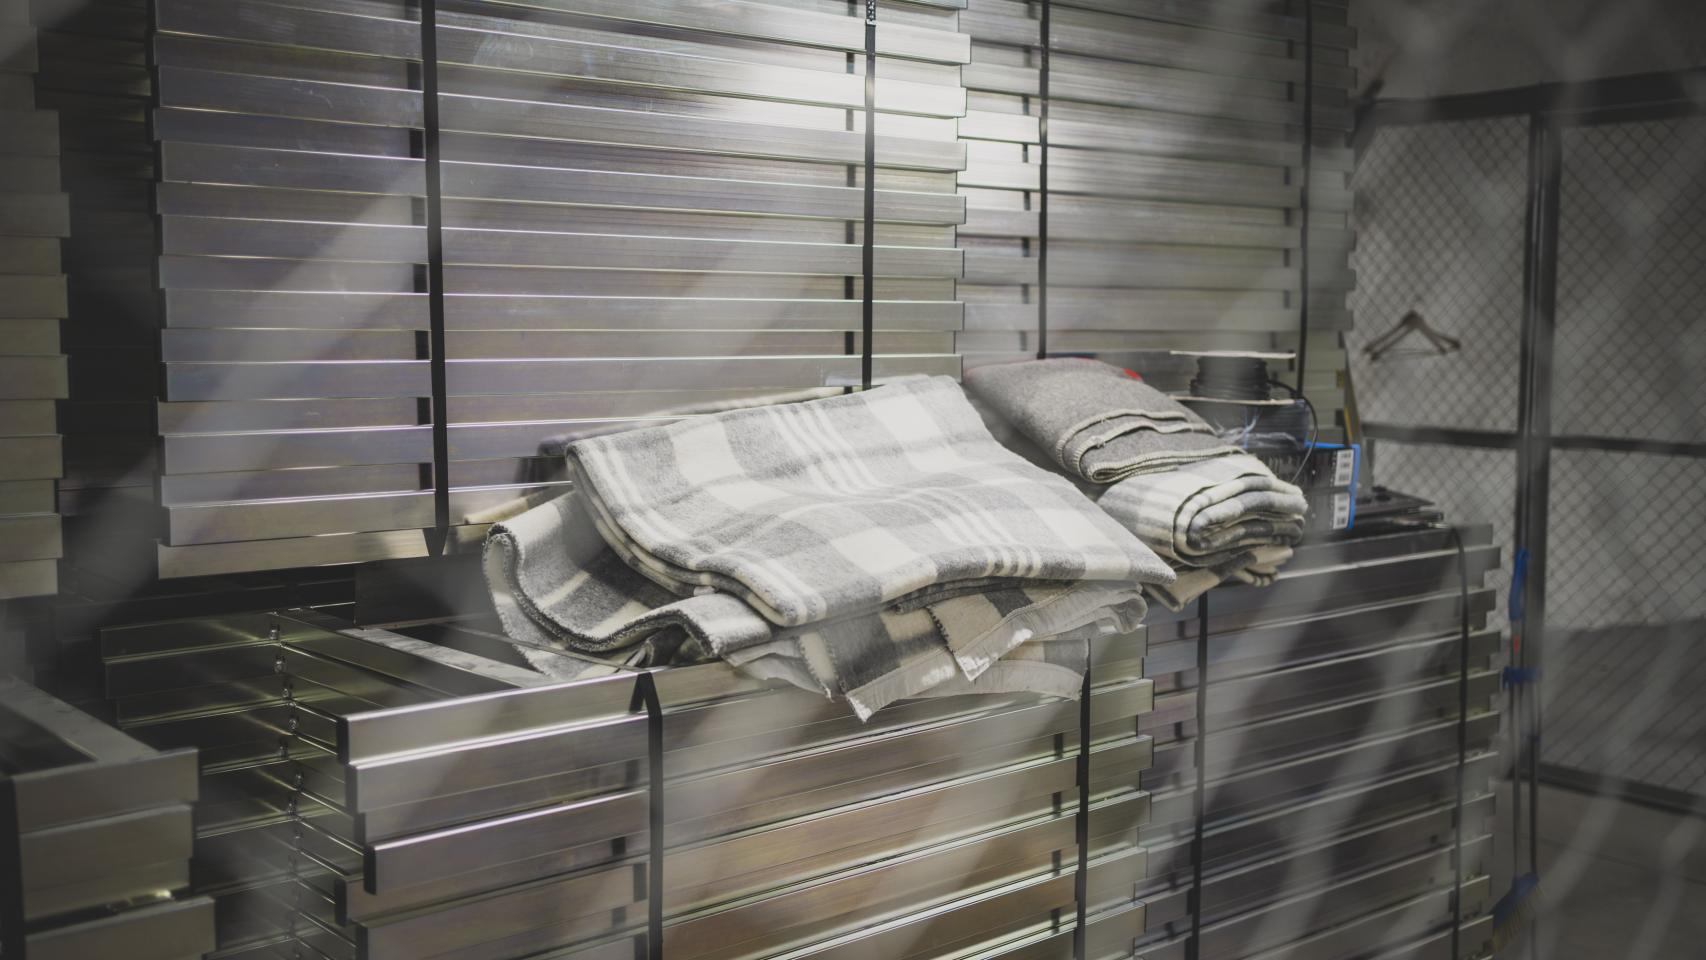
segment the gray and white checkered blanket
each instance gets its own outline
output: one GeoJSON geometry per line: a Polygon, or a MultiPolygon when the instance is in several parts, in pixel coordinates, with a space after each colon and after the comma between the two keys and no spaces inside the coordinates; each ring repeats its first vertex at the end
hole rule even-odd
{"type": "Polygon", "coordinates": [[[1072,484],[1023,460],[996,443],[953,380],[939,377],[901,381],[870,391],[792,405],[753,408],[575,443],[568,452],[572,471],[602,536],[630,566],[677,596],[710,590],[734,594],[777,625],[796,626],[877,611],[898,601],[1025,582],[1172,582],[1172,571],[1126,529],[1088,502],[1072,484]]]}
{"type": "Polygon", "coordinates": [[[1233,454],[1238,449],[1225,443],[1202,418],[1171,398],[1111,365],[1088,359],[1062,358],[982,366],[966,372],[966,389],[1040,448],[1067,474],[1098,484],[1112,483],[1130,476],[1159,472],[1207,457],[1233,454]]]}
{"type": "Polygon", "coordinates": [[[1149,594],[1175,610],[1222,581],[1267,584],[1301,536],[1307,504],[1300,490],[1277,479],[1263,463],[1219,439],[1208,424],[1182,405],[1108,364],[1076,358],[991,365],[967,372],[967,388],[993,434],[1034,462],[1048,461],[1180,573],[1173,586],[1151,585],[1149,594]]]}
{"type": "Polygon", "coordinates": [[[951,379],[903,381],[877,390],[787,407],[756,408],[578,443],[571,448],[577,491],[494,525],[485,551],[485,572],[504,628],[543,670],[564,676],[565,660],[542,651],[562,649],[643,665],[723,657],[749,673],[848,698],[861,717],[904,697],[973,692],[1076,694],[1091,637],[1135,629],[1144,612],[1142,584],[1172,582],[1165,563],[1066,483],[996,445],[951,379]]]}
{"type": "Polygon", "coordinates": [[[1268,586],[1276,579],[1280,567],[1290,560],[1294,550],[1287,546],[1263,546],[1241,552],[1212,567],[1180,569],[1178,578],[1172,586],[1150,585],[1145,591],[1170,610],[1178,613],[1200,596],[1219,584],[1235,581],[1255,586],[1268,586]]]}
{"type": "Polygon", "coordinates": [[[778,628],[733,595],[713,591],[680,598],[628,568],[598,534],[579,494],[570,493],[493,526],[484,551],[485,574],[504,630],[540,670],[565,679],[602,666],[597,658],[637,666],[700,662],[721,656],[756,676],[785,679],[810,690],[846,696],[862,717],[897,699],[927,694],[1030,691],[1065,696],[1076,692],[1088,638],[1134,630],[1145,613],[1140,585],[1134,582],[1034,583],[891,607],[877,612],[793,628],[778,628]],[[562,657],[563,649],[590,659],[562,657]]]}
{"type": "Polygon", "coordinates": [[[1302,536],[1302,522],[1308,504],[1299,488],[1280,480],[1257,458],[1243,454],[1197,461],[1166,472],[1130,478],[1100,490],[1096,503],[1169,561],[1185,567],[1217,567],[1251,547],[1295,544],[1302,536]]]}

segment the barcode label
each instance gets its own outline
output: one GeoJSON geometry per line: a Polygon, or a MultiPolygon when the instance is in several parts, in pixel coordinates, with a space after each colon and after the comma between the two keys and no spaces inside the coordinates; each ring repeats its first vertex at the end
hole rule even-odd
{"type": "Polygon", "coordinates": [[[1332,524],[1331,529],[1338,530],[1348,528],[1351,514],[1351,493],[1339,493],[1332,496],[1332,524]]]}
{"type": "Polygon", "coordinates": [[[1354,479],[1355,463],[1355,451],[1350,449],[1335,451],[1333,478],[1333,487],[1347,487],[1351,485],[1354,479]]]}

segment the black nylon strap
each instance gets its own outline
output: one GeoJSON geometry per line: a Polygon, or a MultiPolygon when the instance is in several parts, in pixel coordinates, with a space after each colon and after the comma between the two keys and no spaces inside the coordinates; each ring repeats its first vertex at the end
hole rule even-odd
{"type": "Polygon", "coordinates": [[[433,462],[432,467],[434,527],[427,535],[428,555],[441,556],[449,536],[450,518],[448,459],[446,352],[438,59],[436,25],[436,0],[421,0],[421,80],[423,100],[423,144],[428,265],[429,347],[433,462]]]}
{"type": "Polygon", "coordinates": [[[1300,396],[1305,392],[1304,380],[1307,360],[1310,292],[1310,189],[1311,185],[1314,100],[1313,85],[1314,23],[1313,0],[1304,0],[1304,58],[1302,156],[1299,210],[1300,238],[1300,299],[1297,362],[1297,390],[1300,396]]]}
{"type": "Polygon", "coordinates": [[[873,367],[874,285],[874,195],[876,170],[875,159],[875,109],[877,0],[867,0],[865,25],[864,140],[864,170],[862,268],[863,276],[862,319],[861,385],[865,389],[872,387],[873,367]]]}
{"type": "Polygon", "coordinates": [[[1193,833],[1191,845],[1192,881],[1189,898],[1190,914],[1190,934],[1186,946],[1186,958],[1196,960],[1200,955],[1203,885],[1203,865],[1205,817],[1208,662],[1208,593],[1198,597],[1197,676],[1195,710],[1196,732],[1193,747],[1195,770],[1195,788],[1193,794],[1193,833]]]}
{"type": "Polygon", "coordinates": [[[1076,760],[1076,778],[1078,794],[1075,822],[1075,837],[1077,848],[1077,861],[1074,883],[1076,906],[1076,922],[1073,938],[1073,952],[1075,960],[1085,960],[1087,945],[1087,916],[1091,768],[1092,686],[1092,664],[1093,650],[1087,656],[1079,700],[1079,748],[1076,760]]]}
{"type": "Polygon", "coordinates": [[[1453,843],[1451,858],[1453,881],[1451,892],[1452,927],[1450,936],[1452,960],[1459,960],[1461,953],[1463,836],[1468,727],[1470,646],[1469,587],[1465,548],[1460,530],[1454,526],[1450,531],[1457,554],[1460,592],[1459,629],[1459,653],[1457,746],[1458,750],[1455,772],[1455,801],[1452,815],[1453,843]]]}
{"type": "Polygon", "coordinates": [[[1051,26],[1051,0],[1043,0],[1041,11],[1039,94],[1038,99],[1039,132],[1038,249],[1038,275],[1037,296],[1038,316],[1037,359],[1047,359],[1048,319],[1049,151],[1050,56],[1052,47],[1051,26]]]}
{"type": "Polygon", "coordinates": [[[0,776],[0,958],[23,958],[25,942],[23,899],[24,895],[20,843],[20,833],[16,801],[15,783],[8,777],[0,776]]]}
{"type": "Polygon", "coordinates": [[[638,675],[629,712],[645,709],[648,721],[648,804],[647,931],[645,956],[650,960],[661,960],[663,953],[664,890],[663,877],[665,858],[665,818],[663,712],[652,672],[646,671],[638,675]]]}

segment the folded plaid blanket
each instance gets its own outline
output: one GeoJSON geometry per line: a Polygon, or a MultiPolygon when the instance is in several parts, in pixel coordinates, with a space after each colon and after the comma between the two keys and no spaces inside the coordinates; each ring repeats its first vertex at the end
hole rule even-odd
{"type": "Polygon", "coordinates": [[[578,442],[569,448],[571,470],[598,531],[625,563],[677,597],[713,591],[735,596],[776,625],[795,627],[878,612],[900,600],[933,599],[1028,582],[1171,583],[1173,572],[1122,526],[1083,498],[1071,483],[1036,467],[997,444],[952,379],[903,380],[874,390],[792,405],[754,408],[578,442]]]}
{"type": "Polygon", "coordinates": [[[492,526],[483,559],[486,577],[504,630],[538,669],[564,680],[603,666],[597,661],[561,657],[561,649],[634,666],[700,662],[720,656],[761,678],[779,678],[828,695],[844,694],[863,718],[891,702],[949,683],[941,692],[1033,692],[1070,695],[1083,668],[1074,643],[1101,634],[1134,630],[1145,612],[1139,583],[1094,581],[1066,584],[1038,581],[949,597],[947,589],[878,612],[792,628],[777,627],[735,596],[714,591],[681,597],[636,573],[603,541],[579,493],[570,493],[492,526]]]}
{"type": "Polygon", "coordinates": [[[1280,568],[1291,558],[1293,551],[1289,546],[1261,546],[1241,552],[1217,565],[1203,568],[1182,568],[1175,583],[1169,586],[1155,585],[1146,588],[1146,592],[1170,610],[1178,612],[1212,588],[1226,582],[1236,581],[1255,586],[1268,586],[1274,581],[1280,568]]]}
{"type": "Polygon", "coordinates": [[[1302,522],[1308,504],[1299,488],[1278,479],[1260,460],[1245,454],[1201,460],[1166,472],[1131,478],[1101,490],[1096,503],[1169,561],[1185,567],[1218,567],[1252,547],[1296,544],[1303,535],[1302,522]]]}
{"type": "Polygon", "coordinates": [[[1105,606],[1083,594],[1076,612],[1053,601],[1076,588],[1017,588],[974,599],[909,611],[889,609],[878,614],[782,631],[773,642],[729,653],[727,661],[756,676],[786,680],[802,687],[845,696],[862,719],[896,700],[918,696],[1028,692],[1069,697],[1078,695],[1090,638],[1134,631],[1147,611],[1135,585],[1116,602],[1104,597],[1105,606]],[[1003,651],[968,671],[963,654],[953,646],[954,637],[1000,637],[986,649],[1003,651]],[[1044,632],[1013,627],[1015,616],[1044,632]]]}
{"type": "Polygon", "coordinates": [[[1167,470],[1182,464],[1238,452],[1215,434],[1213,428],[1186,407],[1119,369],[1094,360],[1065,358],[978,367],[966,372],[966,388],[1040,448],[1066,473],[1096,483],[1113,483],[1130,476],[1167,470]]]}

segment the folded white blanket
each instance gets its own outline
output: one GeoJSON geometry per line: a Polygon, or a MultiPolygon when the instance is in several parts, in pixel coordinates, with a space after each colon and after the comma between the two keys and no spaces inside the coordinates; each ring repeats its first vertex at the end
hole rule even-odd
{"type": "Polygon", "coordinates": [[[1096,503],[1166,559],[1186,567],[1218,566],[1240,552],[1256,546],[1293,545],[1302,537],[1302,522],[1308,504],[1300,489],[1279,479],[1257,458],[1243,454],[1198,461],[1166,472],[1128,479],[1101,490],[1096,503]]]}
{"type": "Polygon", "coordinates": [[[785,406],[762,407],[577,442],[568,449],[572,471],[600,534],[629,566],[678,597],[712,590],[737,597],[779,626],[798,626],[877,612],[898,601],[1036,582],[1168,583],[1174,575],[1155,553],[1088,501],[1066,480],[1040,469],[996,444],[953,380],[921,377],[850,395],[785,406]]]}

